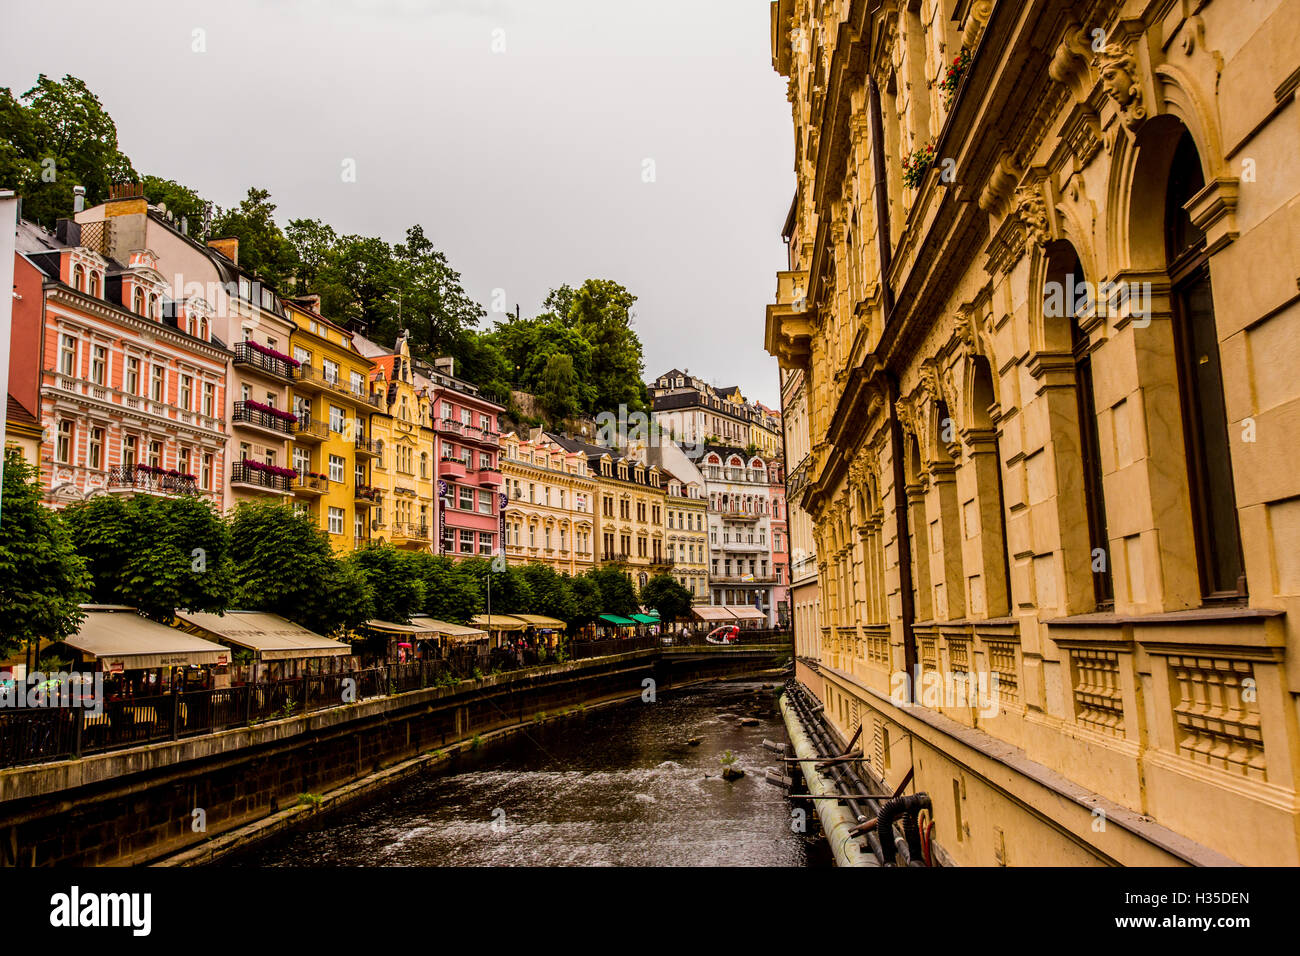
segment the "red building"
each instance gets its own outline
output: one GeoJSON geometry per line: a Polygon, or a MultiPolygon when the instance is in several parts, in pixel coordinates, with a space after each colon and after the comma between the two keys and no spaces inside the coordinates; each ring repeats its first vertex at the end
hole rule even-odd
{"type": "Polygon", "coordinates": [[[211,307],[198,295],[176,302],[151,250],[133,250],[124,264],[82,244],[82,226],[64,219],[54,235],[28,221],[19,224],[17,268],[27,290],[36,290],[32,268],[40,273],[39,293],[25,292],[15,302],[12,366],[21,371],[15,386],[30,389],[22,369],[29,367],[39,384],[39,415],[44,433],[40,453],[41,477],[49,504],[58,506],[99,493],[201,495],[221,503],[227,438],[224,408],[229,352],[211,335],[211,307]]]}

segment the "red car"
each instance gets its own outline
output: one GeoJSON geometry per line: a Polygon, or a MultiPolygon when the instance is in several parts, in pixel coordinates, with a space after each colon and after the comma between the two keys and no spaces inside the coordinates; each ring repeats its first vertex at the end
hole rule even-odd
{"type": "Polygon", "coordinates": [[[723,625],[716,628],[707,635],[705,639],[708,643],[715,644],[733,644],[737,642],[739,638],[739,627],[735,625],[723,625]]]}

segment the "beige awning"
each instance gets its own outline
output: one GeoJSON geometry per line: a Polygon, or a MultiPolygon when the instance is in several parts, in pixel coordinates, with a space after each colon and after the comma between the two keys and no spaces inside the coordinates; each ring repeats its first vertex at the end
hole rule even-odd
{"type": "Polygon", "coordinates": [[[532,626],[541,628],[564,629],[566,626],[565,622],[555,618],[542,615],[530,614],[517,614],[512,615],[532,626]]]}
{"type": "Polygon", "coordinates": [[[692,607],[692,613],[702,621],[711,622],[731,622],[736,619],[726,606],[717,606],[701,605],[692,607]]]}
{"type": "Polygon", "coordinates": [[[65,639],[65,643],[100,662],[102,672],[109,673],[130,670],[192,665],[226,665],[231,660],[231,649],[176,628],[168,627],[146,619],[137,614],[133,608],[107,605],[82,605],[86,615],[77,633],[65,639]]]}
{"type": "Polygon", "coordinates": [[[768,617],[766,613],[750,605],[741,605],[739,606],[726,606],[726,609],[732,613],[738,620],[766,621],[768,617]]]}
{"type": "Polygon", "coordinates": [[[413,625],[428,628],[443,637],[452,640],[462,640],[469,641],[486,639],[489,635],[487,631],[477,628],[454,624],[427,617],[416,617],[411,620],[413,625]]]}
{"type": "Polygon", "coordinates": [[[401,624],[373,619],[366,622],[363,626],[373,631],[420,640],[430,640],[437,638],[437,632],[431,628],[414,623],[410,624],[401,624]]]}
{"type": "Polygon", "coordinates": [[[492,631],[510,632],[522,630],[531,625],[518,617],[494,614],[493,615],[477,614],[473,620],[476,626],[492,631]]]}
{"type": "Polygon", "coordinates": [[[353,649],[347,644],[324,637],[279,616],[265,612],[227,611],[223,616],[211,613],[178,612],[177,617],[188,627],[199,630],[207,637],[254,651],[260,661],[268,661],[343,656],[351,654],[353,649]]]}

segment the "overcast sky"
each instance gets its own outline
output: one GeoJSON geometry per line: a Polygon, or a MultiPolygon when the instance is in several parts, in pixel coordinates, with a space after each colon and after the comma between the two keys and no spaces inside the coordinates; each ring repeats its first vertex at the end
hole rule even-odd
{"type": "Polygon", "coordinates": [[[0,83],[21,94],[40,74],[80,76],[95,91],[117,123],[121,147],[139,171],[178,180],[223,206],[236,205],[251,184],[270,190],[282,226],[291,218],[321,218],[340,231],[398,240],[417,221],[462,274],[467,290],[490,312],[500,301],[534,315],[549,287],[595,277],[618,280],[638,296],[635,325],[643,343],[647,378],[676,366],[778,407],[777,366],[762,348],[764,309],[786,260],[780,232],[793,190],[791,122],[784,81],[770,68],[768,0],[246,0],[145,2],[64,0],[4,5],[0,35],[0,83]],[[343,182],[344,161],[355,161],[356,182],[343,182]]]}

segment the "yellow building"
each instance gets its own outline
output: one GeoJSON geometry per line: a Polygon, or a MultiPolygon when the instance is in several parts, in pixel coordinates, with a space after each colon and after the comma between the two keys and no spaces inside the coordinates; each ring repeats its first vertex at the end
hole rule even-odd
{"type": "Polygon", "coordinates": [[[789,262],[767,317],[767,350],[803,373],[812,448],[796,473],[799,507],[813,520],[822,616],[820,641],[800,640],[797,672],[845,743],[856,733],[875,784],[889,793],[906,777],[931,799],[939,857],[968,865],[1300,864],[1300,686],[1290,654],[1300,642],[1300,479],[1296,459],[1300,322],[1294,264],[1300,256],[1300,109],[1295,96],[1300,49],[1296,3],[935,2],[907,4],[781,0],[772,4],[773,64],[788,81],[797,144],[795,197],[786,228],[789,262]]]}
{"type": "Polygon", "coordinates": [[[666,558],[678,582],[688,589],[696,603],[708,603],[709,598],[708,504],[706,489],[702,481],[688,482],[672,474],[665,473],[665,514],[666,558]]]}
{"type": "Polygon", "coordinates": [[[511,432],[502,436],[500,464],[508,503],[504,523],[507,561],[512,564],[543,563],[571,576],[583,573],[595,566],[595,513],[598,486],[589,473],[586,454],[561,447],[539,431],[533,437],[523,439],[511,432]]]}
{"type": "Polygon", "coordinates": [[[597,486],[596,530],[600,537],[594,546],[597,561],[603,565],[616,565],[622,567],[637,587],[642,587],[654,574],[670,571],[673,565],[666,555],[665,536],[666,484],[660,469],[606,447],[594,445],[564,436],[548,435],[549,439],[562,448],[584,455],[597,486]]]}
{"type": "Polygon", "coordinates": [[[294,508],[312,515],[318,527],[327,532],[336,550],[347,551],[363,545],[369,538],[370,515],[381,503],[370,474],[378,451],[372,437],[372,417],[380,400],[371,394],[370,379],[374,364],[357,352],[350,333],[318,313],[319,297],[284,301],[286,317],[295,324],[290,336],[291,355],[298,363],[289,392],[296,423],[292,439],[291,464],[298,475],[293,484],[294,508]]]}
{"type": "Polygon", "coordinates": [[[19,449],[24,459],[33,466],[40,466],[40,449],[42,441],[42,429],[38,419],[11,395],[7,395],[5,446],[14,445],[19,449]]]}
{"type": "Polygon", "coordinates": [[[437,486],[434,447],[433,399],[428,389],[418,386],[407,342],[404,337],[398,340],[395,354],[372,357],[371,389],[381,397],[380,405],[372,416],[371,437],[375,444],[372,484],[381,498],[371,510],[370,532],[372,539],[415,550],[432,550],[436,540],[435,518],[437,486]]]}

